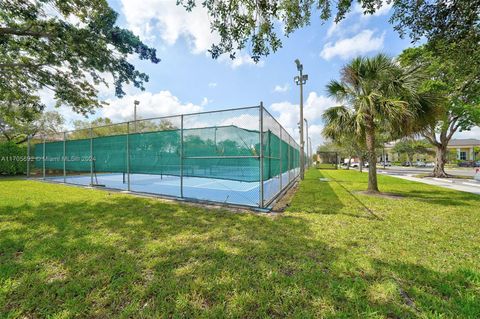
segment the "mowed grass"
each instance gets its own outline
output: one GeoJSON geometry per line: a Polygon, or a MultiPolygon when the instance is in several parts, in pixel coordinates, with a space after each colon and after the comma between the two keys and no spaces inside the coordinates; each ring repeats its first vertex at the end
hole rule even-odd
{"type": "Polygon", "coordinates": [[[271,317],[314,318],[480,318],[480,196],[410,182],[386,176],[379,176],[381,190],[399,195],[388,198],[374,197],[357,192],[366,189],[367,175],[354,171],[310,170],[286,213],[276,216],[261,214],[235,213],[94,190],[22,180],[0,180],[0,314],[6,318],[68,318],[72,317],[121,318],[161,317],[196,318],[264,318],[271,317]]]}

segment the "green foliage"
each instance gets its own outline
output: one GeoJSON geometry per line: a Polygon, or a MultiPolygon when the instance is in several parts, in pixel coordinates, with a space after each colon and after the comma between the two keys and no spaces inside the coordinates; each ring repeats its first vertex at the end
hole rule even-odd
{"type": "Polygon", "coordinates": [[[74,130],[68,133],[68,139],[77,139],[90,138],[90,129],[92,128],[93,137],[114,135],[127,134],[127,132],[133,133],[138,132],[149,132],[171,130],[179,129],[168,119],[154,120],[139,120],[136,122],[130,122],[128,127],[126,122],[116,124],[109,118],[99,117],[92,121],[84,120],[77,120],[73,122],[74,130]]]}
{"type": "Polygon", "coordinates": [[[423,140],[416,140],[407,138],[400,141],[396,142],[394,148],[393,146],[393,151],[397,153],[407,155],[407,159],[411,162],[415,154],[424,154],[433,155],[434,153],[429,147],[429,143],[423,140]]]}
{"type": "Polygon", "coordinates": [[[420,87],[423,77],[420,69],[403,68],[385,55],[380,54],[371,58],[357,57],[341,69],[341,81],[332,80],[327,86],[327,90],[330,96],[334,97],[341,105],[332,107],[326,110],[323,115],[325,126],[322,133],[327,138],[340,143],[348,139],[354,142],[360,142],[359,145],[364,146],[368,155],[369,171],[373,177],[369,182],[369,190],[377,191],[378,187],[376,183],[376,164],[378,142],[379,138],[385,143],[386,135],[381,133],[388,132],[390,137],[400,137],[412,134],[419,130],[419,126],[410,124],[428,115],[433,104],[430,100],[430,96],[421,92],[420,87]]]}
{"type": "Polygon", "coordinates": [[[213,58],[217,58],[223,53],[229,54],[232,59],[238,51],[248,47],[254,61],[258,61],[262,56],[266,56],[282,47],[282,35],[288,36],[296,30],[309,25],[313,16],[318,16],[323,21],[328,21],[333,15],[335,23],[341,21],[357,2],[365,15],[372,14],[383,6],[393,3],[393,14],[390,21],[401,36],[408,34],[414,42],[424,37],[432,43],[443,43],[454,44],[459,47],[455,51],[457,58],[463,55],[471,54],[473,50],[478,50],[480,5],[480,0],[428,1],[404,0],[391,1],[387,0],[361,0],[355,1],[309,0],[250,1],[246,0],[207,0],[203,1],[189,0],[180,0],[176,2],[190,11],[199,3],[209,11],[211,29],[220,35],[220,41],[211,46],[210,52],[213,58]],[[278,26],[280,21],[282,28],[278,26]]]}
{"type": "Polygon", "coordinates": [[[480,311],[480,261],[478,254],[480,240],[478,229],[480,205],[480,196],[379,175],[384,190],[404,197],[378,197],[361,194],[368,176],[352,171],[327,171],[309,170],[300,185],[286,213],[274,215],[235,213],[225,210],[138,197],[118,193],[21,180],[0,180],[0,311],[5,317],[34,318],[64,317],[141,318],[395,318],[478,318],[480,311]],[[320,182],[319,178],[327,178],[329,182],[320,182]]]}
{"type": "Polygon", "coordinates": [[[0,175],[11,175],[22,174],[27,171],[27,147],[24,145],[18,145],[13,142],[0,142],[0,175]]]}
{"type": "Polygon", "coordinates": [[[0,132],[2,135],[0,138],[20,144],[26,142],[29,136],[41,135],[50,136],[59,133],[65,128],[63,126],[65,121],[62,115],[56,111],[46,111],[48,112],[37,111],[27,107],[15,109],[9,108],[5,109],[0,107],[0,132]]]}
{"type": "Polygon", "coordinates": [[[469,130],[480,123],[480,83],[479,79],[480,73],[480,63],[478,58],[480,51],[478,44],[475,51],[468,50],[464,51],[460,48],[458,43],[449,44],[445,42],[428,43],[419,47],[407,49],[398,57],[401,65],[423,69],[427,76],[421,88],[426,92],[440,95],[444,97],[434,117],[435,121],[431,123],[423,130],[422,135],[436,148],[439,155],[434,170],[434,175],[438,177],[446,177],[444,166],[448,158],[447,145],[455,133],[459,131],[469,130]]]}
{"type": "Polygon", "coordinates": [[[420,47],[405,49],[399,57],[399,61],[405,66],[422,68],[428,77],[427,77],[422,85],[424,91],[437,93],[444,96],[445,100],[442,104],[442,109],[438,116],[438,122],[435,123],[437,127],[437,132],[446,131],[468,130],[473,126],[480,124],[480,96],[478,93],[480,90],[480,83],[477,78],[480,74],[480,65],[476,68],[474,60],[479,60],[474,56],[466,58],[473,63],[468,66],[454,57],[444,57],[435,50],[426,45],[420,47]]]}
{"type": "Polygon", "coordinates": [[[14,103],[34,107],[40,110],[44,108],[38,97],[38,90],[46,88],[54,92],[57,105],[63,104],[71,107],[74,111],[84,114],[92,112],[104,104],[98,101],[98,92],[96,85],[102,83],[106,84],[105,75],[112,75],[116,96],[121,97],[125,95],[123,88],[124,84],[131,84],[143,90],[143,83],[148,81],[148,76],[138,71],[128,60],[128,56],[135,55],[142,60],[148,60],[155,64],[159,62],[155,50],[142,43],[139,38],[129,31],[116,26],[117,14],[109,6],[106,0],[93,1],[81,0],[44,0],[26,1],[4,0],[1,5],[0,21],[0,107],[5,103],[9,104],[14,103]]]}
{"type": "Polygon", "coordinates": [[[394,13],[390,21],[396,23],[395,29],[403,36],[408,33],[412,40],[417,41],[422,38],[426,38],[430,45],[456,44],[466,50],[462,54],[469,54],[468,52],[472,50],[478,50],[478,45],[480,38],[480,0],[458,0],[448,1],[444,0],[432,1],[400,0],[394,2],[394,13]]]}

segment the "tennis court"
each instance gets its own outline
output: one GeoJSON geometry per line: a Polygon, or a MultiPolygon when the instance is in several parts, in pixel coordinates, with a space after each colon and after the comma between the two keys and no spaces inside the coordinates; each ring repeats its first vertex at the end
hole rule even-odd
{"type": "Polygon", "coordinates": [[[36,160],[32,168],[36,175],[48,181],[121,190],[166,196],[262,208],[269,208],[274,201],[298,177],[300,153],[298,144],[278,122],[260,105],[251,107],[147,119],[61,133],[54,136],[45,136],[42,141],[29,141],[29,152],[32,147],[36,160]]]}
{"type": "MultiPolygon", "coordinates": [[[[260,201],[259,190],[260,186],[260,182],[248,182],[220,179],[200,177],[183,177],[183,195],[180,191],[181,178],[177,176],[165,175],[130,174],[130,191],[149,194],[160,194],[166,196],[205,201],[208,201],[246,206],[260,206],[260,201]]],[[[111,174],[99,174],[93,177],[93,184],[91,182],[91,176],[88,174],[84,175],[47,177],[47,181],[86,186],[95,186],[101,188],[127,190],[128,176],[113,173],[111,174]]],[[[280,186],[280,182],[278,178],[274,178],[264,182],[265,192],[265,196],[269,198],[273,197],[280,186]]],[[[285,182],[288,180],[288,172],[283,174],[283,178],[285,182]]]]}

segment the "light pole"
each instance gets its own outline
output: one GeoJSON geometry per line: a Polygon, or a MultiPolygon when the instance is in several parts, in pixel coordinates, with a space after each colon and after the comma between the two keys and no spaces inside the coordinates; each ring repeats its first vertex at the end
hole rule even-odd
{"type": "Polygon", "coordinates": [[[309,159],[310,167],[313,163],[312,144],[311,137],[308,137],[309,151],[309,159]]]}
{"type": "Polygon", "coordinates": [[[137,133],[137,105],[141,104],[140,103],[138,100],[134,100],[134,132],[137,133]]]}
{"type": "Polygon", "coordinates": [[[299,75],[294,78],[295,83],[300,86],[300,119],[299,123],[300,137],[300,177],[302,181],[304,178],[304,148],[303,125],[303,86],[308,79],[308,75],[303,75],[303,66],[297,58],[295,61],[299,75]]]}
{"type": "Polygon", "coordinates": [[[307,169],[309,166],[309,142],[308,125],[308,120],[306,119],[304,119],[305,123],[306,133],[306,149],[307,159],[305,165],[306,163],[307,169]]]}

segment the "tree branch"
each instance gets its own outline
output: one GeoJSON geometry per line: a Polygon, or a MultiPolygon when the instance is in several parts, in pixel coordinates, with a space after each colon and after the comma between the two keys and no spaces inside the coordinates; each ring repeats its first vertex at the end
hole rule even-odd
{"type": "Polygon", "coordinates": [[[13,68],[17,68],[15,67],[22,68],[39,67],[44,65],[46,64],[37,64],[19,63],[0,63],[0,69],[13,68]]]}
{"type": "Polygon", "coordinates": [[[52,35],[48,33],[39,31],[31,31],[28,29],[24,30],[8,27],[1,27],[0,30],[0,35],[8,35],[27,36],[31,36],[41,38],[47,38],[51,39],[52,35]]]}
{"type": "Polygon", "coordinates": [[[457,131],[460,126],[460,123],[457,123],[458,118],[455,118],[451,123],[450,125],[449,132],[447,136],[447,143],[452,138],[454,133],[457,131]]]}
{"type": "Polygon", "coordinates": [[[430,126],[426,131],[426,132],[422,134],[431,144],[436,146],[440,146],[440,143],[437,141],[434,127],[432,126],[430,126]]]}

